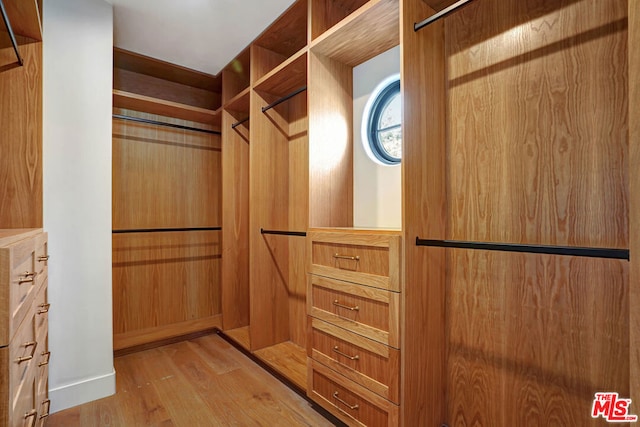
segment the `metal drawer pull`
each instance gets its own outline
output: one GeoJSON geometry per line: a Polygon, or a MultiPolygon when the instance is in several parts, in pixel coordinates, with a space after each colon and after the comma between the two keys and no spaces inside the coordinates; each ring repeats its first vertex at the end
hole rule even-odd
{"type": "Polygon", "coordinates": [[[50,308],[51,304],[49,303],[44,303],[37,306],[40,307],[40,310],[38,310],[37,314],[44,314],[48,312],[50,308]]]}
{"type": "Polygon", "coordinates": [[[33,409],[29,412],[24,415],[25,423],[24,425],[27,426],[31,427],[35,426],[36,421],[37,413],[36,409],[33,409]],[[31,418],[31,420],[29,424],[27,424],[26,420],[28,419],[31,418]]]}
{"type": "Polygon", "coordinates": [[[349,409],[354,410],[360,409],[358,404],[352,405],[349,404],[340,398],[339,399],[339,395],[338,391],[336,391],[333,393],[333,397],[338,401],[348,407],[349,409]]]}
{"type": "Polygon", "coordinates": [[[50,256],[51,255],[46,255],[42,256],[39,256],[38,259],[39,262],[45,262],[49,260],[50,256]]]}
{"type": "Polygon", "coordinates": [[[26,361],[33,359],[37,345],[37,342],[33,341],[34,342],[28,342],[24,344],[25,349],[26,348],[28,347],[32,347],[31,355],[27,356],[22,356],[15,360],[19,364],[26,361]]]}
{"type": "Polygon", "coordinates": [[[334,258],[339,259],[344,259],[348,260],[359,261],[360,257],[358,256],[341,255],[337,253],[333,255],[334,258]]]}
{"type": "Polygon", "coordinates": [[[39,418],[41,419],[45,418],[49,416],[50,408],[50,399],[47,399],[42,402],[42,406],[47,405],[47,408],[45,412],[44,410],[45,414],[44,412],[39,418]]]}
{"type": "Polygon", "coordinates": [[[50,356],[51,352],[49,351],[45,352],[43,352],[42,351],[41,356],[46,356],[46,361],[41,362],[37,365],[40,367],[44,366],[49,364],[50,356]]]}
{"type": "Polygon", "coordinates": [[[360,310],[359,306],[352,306],[354,307],[344,305],[339,303],[339,300],[334,300],[333,305],[339,307],[339,308],[343,308],[352,311],[358,311],[360,310]]]}
{"type": "Polygon", "coordinates": [[[340,351],[338,346],[334,346],[333,349],[334,352],[338,354],[351,360],[359,360],[359,355],[351,356],[348,355],[340,351]]]}
{"type": "Polygon", "coordinates": [[[31,272],[25,271],[21,276],[18,281],[18,284],[33,282],[36,275],[36,273],[35,272],[31,272]]]}

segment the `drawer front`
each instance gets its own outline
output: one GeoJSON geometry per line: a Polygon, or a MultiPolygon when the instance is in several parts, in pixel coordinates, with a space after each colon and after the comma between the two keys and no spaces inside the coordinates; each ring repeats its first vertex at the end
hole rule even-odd
{"type": "Polygon", "coordinates": [[[397,293],[318,276],[309,275],[309,287],[307,295],[308,313],[312,316],[395,348],[399,348],[399,333],[398,318],[399,294],[397,293]]]}
{"type": "Polygon", "coordinates": [[[357,384],[352,382],[319,363],[312,361],[308,365],[309,387],[308,396],[350,426],[386,427],[398,425],[398,406],[374,394],[357,384]]]}
{"type": "Polygon", "coordinates": [[[38,419],[38,414],[35,376],[31,375],[29,377],[24,379],[21,384],[14,399],[12,409],[9,415],[9,426],[14,427],[36,426],[38,419]]]}
{"type": "Polygon", "coordinates": [[[342,280],[395,291],[400,291],[400,236],[387,234],[314,231],[309,231],[310,273],[342,280]]]}
{"type": "Polygon", "coordinates": [[[37,363],[37,358],[38,344],[35,331],[35,316],[31,315],[21,324],[20,328],[9,345],[9,376],[10,391],[16,393],[20,389],[27,378],[33,376],[35,369],[34,367],[37,363]]]}
{"type": "Polygon", "coordinates": [[[311,358],[327,366],[346,377],[385,398],[399,405],[399,360],[400,351],[337,327],[317,319],[310,318],[311,335],[311,358]]]}
{"type": "Polygon", "coordinates": [[[34,238],[29,238],[15,243],[0,250],[0,317],[9,321],[0,323],[0,345],[7,345],[31,308],[31,304],[35,295],[38,283],[35,256],[35,247],[34,238]]]}

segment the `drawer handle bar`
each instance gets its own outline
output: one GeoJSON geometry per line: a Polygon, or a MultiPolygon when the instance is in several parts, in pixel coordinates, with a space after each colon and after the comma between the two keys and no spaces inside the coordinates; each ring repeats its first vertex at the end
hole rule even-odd
{"type": "Polygon", "coordinates": [[[37,314],[43,314],[48,313],[49,310],[51,305],[50,303],[45,303],[41,304],[37,307],[40,307],[40,310],[38,310],[37,314]]]}
{"type": "Polygon", "coordinates": [[[39,256],[38,259],[39,262],[45,262],[49,260],[50,256],[51,255],[46,255],[42,256],[39,256]]]}
{"type": "Polygon", "coordinates": [[[348,355],[340,351],[338,346],[334,346],[333,349],[334,352],[338,354],[351,360],[359,360],[359,355],[351,356],[348,355]]]}
{"type": "Polygon", "coordinates": [[[359,261],[361,257],[357,256],[343,255],[336,253],[332,256],[336,259],[343,259],[355,261],[359,261]]]}
{"type": "MultiPolygon", "coordinates": [[[[26,413],[24,417],[25,420],[31,418],[31,423],[30,421],[29,427],[31,427],[35,426],[36,421],[37,413],[36,409],[32,409],[32,410],[26,413]]],[[[25,421],[25,426],[27,425],[25,421]]]]}
{"type": "Polygon", "coordinates": [[[358,311],[360,310],[359,306],[352,306],[354,307],[344,305],[340,303],[339,304],[339,300],[334,300],[333,303],[333,305],[339,307],[339,308],[343,308],[352,311],[358,311]]]}
{"type": "Polygon", "coordinates": [[[32,342],[28,342],[24,344],[24,348],[31,347],[32,347],[31,354],[28,356],[22,356],[15,360],[19,364],[30,360],[33,359],[37,345],[37,344],[36,340],[32,342]]]}
{"type": "Polygon", "coordinates": [[[339,395],[338,391],[336,391],[333,393],[333,397],[339,402],[343,404],[352,410],[355,410],[359,409],[359,405],[358,404],[352,405],[349,404],[340,398],[339,395]]]}
{"type": "Polygon", "coordinates": [[[51,352],[49,351],[45,352],[43,352],[42,351],[41,356],[46,356],[46,361],[41,362],[37,365],[40,367],[44,366],[49,364],[50,356],[51,352]]]}
{"type": "Polygon", "coordinates": [[[35,278],[36,274],[35,272],[29,272],[27,271],[23,273],[19,279],[18,282],[19,285],[23,283],[29,283],[34,281],[34,276],[35,278]]]}
{"type": "Polygon", "coordinates": [[[44,414],[43,414],[38,418],[42,419],[48,417],[50,412],[50,399],[47,399],[42,402],[42,404],[43,408],[46,403],[47,407],[47,408],[44,414]]]}

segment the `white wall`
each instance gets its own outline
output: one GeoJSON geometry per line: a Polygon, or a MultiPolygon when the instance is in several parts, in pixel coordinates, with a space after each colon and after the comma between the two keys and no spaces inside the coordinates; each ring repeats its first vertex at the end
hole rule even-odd
{"type": "Polygon", "coordinates": [[[354,141],[354,227],[391,228],[401,228],[401,165],[391,166],[384,166],[376,164],[368,157],[363,148],[361,134],[361,126],[365,104],[377,85],[384,79],[389,76],[400,72],[400,50],[397,46],[358,66],[353,68],[353,79],[354,117],[353,121],[354,141]]]}
{"type": "Polygon", "coordinates": [[[44,83],[43,114],[44,228],[49,234],[49,298],[51,305],[49,316],[49,345],[51,353],[49,386],[52,413],[115,393],[115,377],[112,348],[111,195],[112,119],[112,55],[113,15],[111,5],[101,0],[45,0],[43,13],[44,23],[44,83]]]}

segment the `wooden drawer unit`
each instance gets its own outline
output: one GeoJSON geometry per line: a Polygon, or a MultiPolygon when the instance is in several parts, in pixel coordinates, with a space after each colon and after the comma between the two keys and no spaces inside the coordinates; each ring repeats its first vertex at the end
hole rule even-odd
{"type": "Polygon", "coordinates": [[[309,317],[310,336],[308,353],[311,358],[327,366],[351,380],[367,388],[377,394],[397,404],[399,403],[399,382],[400,374],[399,369],[400,351],[317,319],[309,317]]]}
{"type": "Polygon", "coordinates": [[[18,427],[44,425],[48,412],[48,363],[49,359],[48,344],[48,312],[49,308],[47,289],[47,234],[37,230],[0,230],[0,426],[18,427]]]}
{"type": "Polygon", "coordinates": [[[394,291],[400,291],[401,236],[399,232],[366,231],[350,230],[311,230],[308,234],[310,260],[309,273],[394,291]]]}
{"type": "Polygon", "coordinates": [[[310,275],[307,296],[308,313],[312,316],[395,348],[399,348],[399,297],[398,293],[314,275],[310,275]]]}
{"type": "Polygon", "coordinates": [[[398,406],[343,377],[327,367],[312,360],[308,366],[308,379],[309,389],[307,395],[344,422],[352,426],[385,427],[398,426],[398,406]]]}
{"type": "Polygon", "coordinates": [[[32,302],[39,284],[43,283],[37,272],[47,270],[40,270],[43,263],[37,260],[36,249],[36,240],[41,234],[46,241],[46,233],[26,233],[30,237],[17,240],[7,238],[3,240],[11,243],[2,246],[3,239],[0,237],[0,345],[7,345],[11,336],[15,333],[21,322],[25,317],[26,313],[30,311],[32,302]]]}

